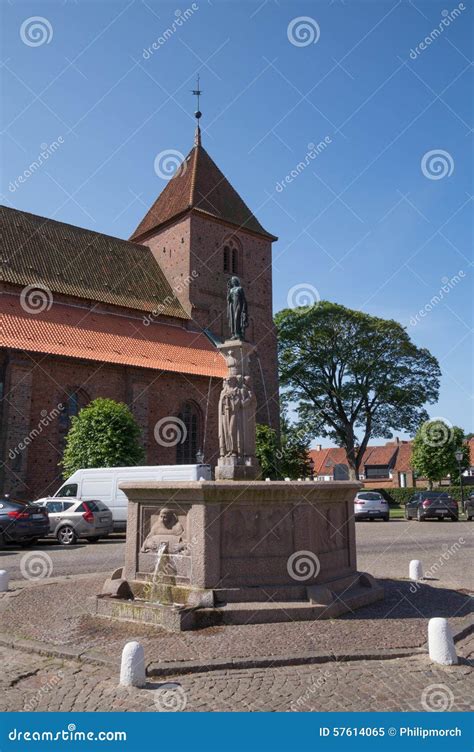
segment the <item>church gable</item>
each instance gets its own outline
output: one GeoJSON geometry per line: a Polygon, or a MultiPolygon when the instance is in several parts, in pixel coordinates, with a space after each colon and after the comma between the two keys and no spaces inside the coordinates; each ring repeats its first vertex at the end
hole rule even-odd
{"type": "Polygon", "coordinates": [[[0,281],[22,286],[43,285],[52,292],[144,311],[159,310],[164,315],[185,319],[190,318],[179,302],[149,247],[6,207],[0,207],[0,281]]]}

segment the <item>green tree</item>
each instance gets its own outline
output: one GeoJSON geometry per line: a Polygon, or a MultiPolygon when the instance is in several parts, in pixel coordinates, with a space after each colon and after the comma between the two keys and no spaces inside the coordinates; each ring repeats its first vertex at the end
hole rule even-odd
{"type": "Polygon", "coordinates": [[[63,476],[66,478],[80,468],[94,468],[138,465],[144,458],[144,452],[140,442],[140,429],[128,406],[110,399],[98,398],[81,410],[77,416],[72,418],[72,424],[66,438],[66,446],[62,462],[63,476]]]}
{"type": "Polygon", "coordinates": [[[357,479],[361,460],[370,439],[376,437],[390,438],[394,430],[414,431],[428,417],[423,405],[438,400],[440,370],[437,360],[425,349],[416,347],[400,324],[392,320],[385,320],[326,301],[311,306],[283,310],[275,316],[278,336],[280,381],[288,399],[298,405],[299,416],[304,426],[311,426],[312,434],[330,437],[337,445],[346,449],[350,478],[357,479]]]}
{"type": "Polygon", "coordinates": [[[262,471],[262,478],[281,479],[288,477],[294,479],[301,477],[309,477],[310,472],[309,461],[309,436],[308,432],[291,423],[284,412],[280,422],[280,439],[275,431],[266,425],[258,424],[256,428],[256,452],[262,471]]]}
{"type": "Polygon", "coordinates": [[[455,456],[455,451],[462,450],[463,458],[460,464],[462,472],[469,467],[469,448],[464,442],[464,433],[461,428],[449,425],[441,419],[436,419],[431,421],[427,421],[420,426],[413,441],[412,466],[419,475],[428,479],[431,488],[434,482],[438,482],[449,475],[455,484],[459,479],[459,466],[455,456]]]}

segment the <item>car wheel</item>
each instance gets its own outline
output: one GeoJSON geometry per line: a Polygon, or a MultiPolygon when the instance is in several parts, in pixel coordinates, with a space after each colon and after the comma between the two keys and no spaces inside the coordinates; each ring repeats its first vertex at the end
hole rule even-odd
{"type": "Polygon", "coordinates": [[[90,537],[87,539],[89,543],[98,543],[100,539],[100,536],[93,536],[95,537],[90,537]]]}
{"type": "Polygon", "coordinates": [[[63,526],[57,531],[56,536],[60,544],[65,545],[72,545],[76,542],[77,538],[74,529],[70,526],[63,526]]]}
{"type": "Polygon", "coordinates": [[[382,520],[386,522],[390,521],[389,520],[389,515],[387,515],[383,517],[382,520]]]}
{"type": "Polygon", "coordinates": [[[420,512],[418,509],[417,514],[417,519],[420,523],[421,522],[425,521],[423,517],[422,517],[420,512]]]}
{"type": "Polygon", "coordinates": [[[5,541],[4,537],[2,533],[0,533],[0,549],[4,548],[5,546],[5,541]]]}

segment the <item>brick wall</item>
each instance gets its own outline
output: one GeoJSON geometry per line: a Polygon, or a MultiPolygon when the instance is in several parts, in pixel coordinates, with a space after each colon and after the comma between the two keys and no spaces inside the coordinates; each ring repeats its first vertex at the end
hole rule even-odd
{"type": "Polygon", "coordinates": [[[3,417],[3,425],[6,429],[3,453],[6,464],[4,468],[3,491],[8,491],[20,498],[37,498],[56,491],[62,480],[61,469],[57,466],[61,456],[61,419],[56,410],[59,403],[66,403],[68,393],[78,388],[87,399],[106,397],[129,404],[142,428],[144,441],[147,451],[146,464],[174,464],[176,460],[176,447],[159,445],[155,439],[154,428],[157,421],[168,416],[176,416],[186,400],[194,400],[201,413],[202,432],[207,417],[206,437],[202,436],[206,462],[216,465],[218,450],[217,423],[217,407],[221,381],[215,379],[82,361],[30,353],[26,364],[11,362],[6,366],[6,387],[4,404],[9,407],[3,417]],[[39,426],[42,417],[47,424],[40,432],[36,431],[27,449],[22,451],[20,472],[16,471],[8,455],[10,450],[39,426]],[[43,416],[51,414],[55,416],[48,422],[43,416]]]}

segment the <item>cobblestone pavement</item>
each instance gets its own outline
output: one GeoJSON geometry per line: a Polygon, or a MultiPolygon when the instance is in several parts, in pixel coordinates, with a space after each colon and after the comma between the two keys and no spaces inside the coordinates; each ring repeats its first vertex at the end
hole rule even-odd
{"type": "MultiPolygon", "coordinates": [[[[434,710],[467,711],[473,708],[474,689],[471,670],[465,659],[460,665],[452,667],[433,666],[426,656],[380,661],[364,661],[293,667],[221,671],[183,676],[176,681],[169,679],[165,682],[151,681],[142,690],[117,687],[118,675],[112,676],[101,666],[68,662],[0,647],[0,660],[3,670],[0,680],[0,711],[296,711],[421,711],[434,710]]],[[[465,645],[460,652],[472,652],[472,643],[470,649],[465,645]]]]}
{"type": "Polygon", "coordinates": [[[90,617],[94,604],[94,594],[101,591],[104,574],[54,583],[44,580],[39,584],[14,593],[0,595],[0,632],[55,645],[93,651],[103,657],[118,661],[125,641],[139,639],[151,661],[206,660],[210,658],[232,658],[286,655],[290,653],[320,652],[345,654],[353,649],[376,650],[419,647],[427,641],[427,620],[434,615],[449,618],[452,628],[457,629],[470,608],[469,598],[465,594],[424,583],[418,588],[408,581],[386,580],[384,600],[335,620],[215,627],[192,632],[170,633],[155,627],[126,622],[116,622],[90,617]]]}

